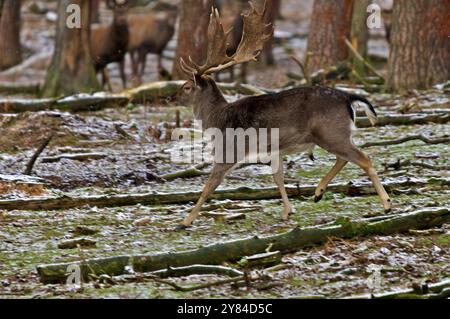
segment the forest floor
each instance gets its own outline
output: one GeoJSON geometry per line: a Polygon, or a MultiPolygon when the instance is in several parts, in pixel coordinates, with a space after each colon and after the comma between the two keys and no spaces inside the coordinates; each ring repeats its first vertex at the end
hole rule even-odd
{"type": "MultiPolygon", "coordinates": [[[[210,201],[212,211],[230,214],[244,211],[245,219],[225,222],[202,215],[188,231],[177,232],[173,230],[192,205],[142,205],[106,208],[87,207],[52,211],[31,211],[19,209],[0,212],[0,297],[58,297],[180,297],[297,297],[313,295],[341,297],[362,293],[386,291],[409,287],[416,282],[435,282],[450,276],[450,225],[427,232],[344,240],[331,238],[326,244],[285,255],[282,262],[291,267],[272,273],[273,287],[261,290],[251,288],[234,288],[229,285],[186,293],[175,291],[169,286],[151,281],[116,285],[91,283],[78,290],[62,285],[41,285],[35,269],[38,264],[70,261],[94,257],[155,252],[188,250],[208,244],[251,236],[281,233],[297,226],[319,225],[342,217],[357,218],[384,214],[378,196],[363,196],[353,197],[327,192],[321,202],[315,204],[311,198],[296,197],[291,200],[296,212],[287,223],[278,219],[282,206],[281,200],[235,201],[210,201]],[[60,250],[58,244],[81,235],[75,229],[90,227],[97,232],[87,237],[95,241],[95,246],[60,250]],[[370,286],[368,279],[377,267],[381,272],[381,281],[377,287],[370,286]]],[[[162,181],[157,176],[189,168],[192,164],[178,164],[171,161],[171,156],[180,146],[180,142],[164,141],[165,128],[175,121],[176,107],[133,106],[126,109],[114,109],[76,114],[53,112],[24,113],[17,116],[1,116],[0,139],[0,171],[4,174],[22,173],[26,164],[43,138],[52,132],[57,134],[35,165],[34,175],[51,182],[43,192],[28,194],[22,190],[13,190],[2,195],[2,199],[58,196],[62,194],[84,196],[99,194],[171,193],[199,190],[208,176],[162,181]],[[49,157],[79,153],[103,154],[102,158],[80,161],[63,158],[47,163],[49,157]],[[116,130],[118,124],[127,132],[127,139],[116,130]],[[163,129],[155,138],[158,127],[163,129]]],[[[450,203],[449,189],[433,180],[449,178],[450,149],[447,144],[428,144],[415,140],[397,145],[371,147],[364,150],[372,157],[383,182],[421,177],[429,181],[422,189],[398,188],[391,194],[394,205],[391,215],[429,207],[448,207],[450,203]],[[433,165],[429,168],[406,165],[389,169],[388,165],[399,161],[407,160],[433,165]]],[[[407,107],[412,111],[449,113],[449,96],[438,89],[405,97],[377,94],[372,95],[380,116],[395,113],[407,107]]],[[[335,157],[317,148],[314,163],[303,154],[286,157],[285,164],[287,184],[316,185],[333,164],[335,157]]],[[[426,124],[428,125],[388,126],[359,129],[355,135],[356,144],[396,139],[407,136],[421,134],[434,138],[450,136],[449,124],[426,124]]],[[[269,168],[264,166],[247,166],[233,172],[219,189],[274,186],[269,168]]],[[[356,165],[348,165],[336,178],[336,184],[368,180],[356,165]]],[[[179,282],[204,282],[214,280],[214,275],[182,277],[179,282]]],[[[192,116],[189,109],[181,107],[182,117],[188,127],[192,116]]],[[[229,263],[233,267],[240,267],[235,263],[229,263]]]]}
{"type": "MultiPolygon", "coordinates": [[[[303,249],[283,255],[282,262],[286,267],[270,273],[271,279],[266,285],[237,287],[230,284],[188,292],[175,291],[171,286],[149,279],[123,283],[96,280],[79,287],[64,285],[45,285],[39,282],[36,266],[40,264],[77,261],[91,258],[130,254],[184,251],[214,243],[249,237],[278,234],[294,228],[325,224],[341,217],[356,218],[385,215],[377,195],[353,196],[327,192],[319,203],[314,203],[312,198],[297,196],[290,199],[296,211],[287,223],[278,219],[282,208],[282,200],[212,200],[206,206],[210,212],[225,214],[244,213],[244,219],[225,221],[202,214],[191,229],[179,232],[174,229],[194,204],[140,205],[117,207],[84,207],[59,210],[28,210],[18,207],[13,210],[0,210],[0,298],[224,298],[267,298],[340,297],[399,290],[424,282],[438,282],[450,277],[450,225],[428,230],[386,236],[346,239],[331,238],[323,245],[303,249]],[[59,247],[68,240],[88,237],[91,246],[65,249],[59,247]]],[[[53,111],[29,112],[18,114],[0,114],[0,176],[22,174],[29,160],[43,140],[50,135],[55,135],[34,166],[33,175],[47,181],[43,188],[3,188],[0,200],[42,198],[65,195],[72,196],[159,193],[172,193],[200,190],[208,175],[164,181],[159,176],[190,168],[193,164],[174,162],[171,157],[180,147],[180,142],[169,141],[178,110],[185,130],[192,130],[192,113],[190,109],[180,106],[130,104],[127,108],[77,113],[53,111]],[[89,154],[88,159],[74,160],[76,154],[89,154]]],[[[391,215],[432,207],[450,207],[450,190],[440,181],[449,179],[450,149],[448,144],[427,144],[418,139],[395,145],[363,148],[373,160],[383,182],[420,178],[428,181],[425,187],[398,187],[390,194],[394,205],[391,215]]],[[[303,35],[291,36],[300,29],[295,20],[308,13],[289,9],[298,0],[285,1],[285,21],[280,22],[280,30],[291,34],[282,47],[276,48],[277,66],[271,68],[255,67],[251,72],[250,83],[261,87],[278,88],[288,83],[287,72],[298,69],[287,56],[292,53],[302,55],[305,49],[305,28],[303,35]]],[[[401,96],[379,93],[369,94],[380,116],[404,114],[450,114],[449,89],[438,88],[424,92],[414,92],[401,96]]],[[[284,162],[287,185],[316,185],[334,164],[334,156],[316,148],[314,162],[303,154],[287,156],[284,162]]],[[[450,136],[450,125],[431,123],[414,125],[391,125],[357,129],[354,138],[357,145],[422,134],[432,139],[450,136]]],[[[269,167],[260,165],[242,167],[231,173],[219,189],[274,186],[269,167]]],[[[0,82],[41,83],[48,63],[48,55],[25,70],[0,74],[0,82]]],[[[41,28],[39,32],[25,34],[32,50],[40,45],[47,50],[53,36],[48,23],[30,15],[25,24],[41,28]]],[[[334,183],[355,183],[368,180],[361,169],[350,163],[335,179],[334,183]]],[[[215,275],[193,275],[172,280],[183,285],[211,282],[223,277],[215,275]]],[[[371,41],[371,53],[385,52],[386,44],[377,38],[371,41]]],[[[242,264],[230,261],[227,266],[242,270],[242,264]]],[[[148,72],[146,81],[156,80],[155,73],[148,72]]],[[[211,165],[200,169],[207,173],[211,165]]],[[[112,68],[112,76],[116,78],[116,69],[112,68]]],[[[170,67],[170,58],[164,62],[170,67]]]]}

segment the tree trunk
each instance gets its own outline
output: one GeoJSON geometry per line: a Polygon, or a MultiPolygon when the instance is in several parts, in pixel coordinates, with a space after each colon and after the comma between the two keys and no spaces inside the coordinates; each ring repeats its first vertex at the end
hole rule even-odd
{"type": "MultiPolygon", "coordinates": [[[[367,44],[369,36],[368,28],[366,23],[367,19],[367,14],[366,10],[372,0],[360,0],[354,1],[353,8],[353,13],[352,20],[350,41],[352,45],[363,58],[367,58],[367,44]]],[[[363,62],[357,58],[353,57],[352,62],[354,70],[361,76],[365,76],[365,66],[363,62]]]]}
{"type": "Polygon", "coordinates": [[[100,86],[97,80],[96,75],[90,53],[90,25],[89,2],[81,0],[60,0],[58,6],[58,14],[57,31],[55,43],[55,48],[51,65],[48,71],[42,95],[48,97],[64,95],[70,95],[82,92],[89,92],[99,90],[100,86]],[[74,13],[67,13],[66,10],[70,4],[77,4],[81,9],[81,28],[69,28],[66,24],[74,13]]]}
{"type": "Polygon", "coordinates": [[[312,53],[308,67],[309,73],[335,65],[340,61],[347,59],[348,55],[348,49],[344,40],[350,36],[352,10],[353,4],[353,0],[337,0],[333,1],[325,0],[315,0],[314,5],[308,40],[308,51],[312,53]]]}
{"type": "Polygon", "coordinates": [[[207,38],[207,31],[209,23],[209,17],[211,9],[213,5],[214,0],[183,0],[181,6],[178,40],[176,56],[173,71],[173,79],[181,79],[186,78],[185,74],[181,71],[179,64],[180,58],[188,59],[189,55],[197,64],[202,64],[206,56],[207,38]]]}
{"type": "Polygon", "coordinates": [[[443,82],[449,79],[450,71],[450,24],[450,0],[395,0],[393,11],[393,22],[391,34],[391,50],[388,64],[389,68],[388,87],[395,92],[403,92],[414,89],[426,89],[436,83],[443,82]]]}
{"type": "Polygon", "coordinates": [[[99,10],[100,4],[100,0],[90,0],[90,22],[93,23],[99,23],[100,21],[100,14],[99,10]]]}
{"type": "Polygon", "coordinates": [[[4,70],[20,63],[22,58],[21,57],[20,30],[20,16],[21,0],[3,0],[0,4],[0,70],[4,70]]]}
{"type": "MultiPolygon", "coordinates": [[[[267,11],[265,19],[265,23],[275,25],[277,17],[278,19],[281,0],[259,0],[255,1],[256,7],[260,13],[263,9],[264,3],[266,3],[267,11]]],[[[265,62],[269,65],[275,65],[275,59],[273,53],[274,37],[271,37],[265,44],[263,49],[262,56],[265,62]]],[[[246,2],[247,8],[248,6],[246,2]]]]}

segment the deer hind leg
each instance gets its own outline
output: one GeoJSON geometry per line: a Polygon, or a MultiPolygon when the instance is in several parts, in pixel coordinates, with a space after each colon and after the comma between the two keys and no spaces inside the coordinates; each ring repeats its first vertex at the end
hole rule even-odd
{"type": "Polygon", "coordinates": [[[284,175],[282,163],[282,158],[280,158],[279,165],[280,167],[273,169],[273,177],[275,182],[278,187],[282,197],[284,207],[284,211],[281,214],[282,221],[283,220],[288,220],[289,216],[289,214],[293,213],[294,211],[289,201],[285,187],[284,182],[284,175]]]}
{"type": "Polygon", "coordinates": [[[102,69],[102,87],[106,87],[104,86],[107,85],[108,90],[112,92],[112,88],[109,75],[109,71],[108,71],[107,67],[106,67],[102,69]]]}
{"type": "Polygon", "coordinates": [[[335,154],[346,160],[354,163],[361,167],[366,173],[372,182],[380,198],[384,208],[385,212],[389,212],[391,209],[391,201],[387,193],[382,185],[380,180],[373,166],[372,162],[368,156],[351,143],[343,149],[339,150],[339,154],[335,154]]]}
{"type": "Polygon", "coordinates": [[[324,192],[325,194],[326,189],[329,184],[334,178],[345,166],[348,162],[338,157],[337,156],[335,165],[332,168],[320,182],[317,187],[315,191],[314,202],[318,202],[322,199],[324,192]]]}
{"type": "Polygon", "coordinates": [[[215,163],[211,173],[203,189],[202,193],[195,206],[191,211],[185,218],[181,224],[179,228],[184,228],[189,227],[192,223],[197,217],[203,204],[221,183],[226,175],[228,174],[235,165],[236,164],[229,164],[215,163]]]}

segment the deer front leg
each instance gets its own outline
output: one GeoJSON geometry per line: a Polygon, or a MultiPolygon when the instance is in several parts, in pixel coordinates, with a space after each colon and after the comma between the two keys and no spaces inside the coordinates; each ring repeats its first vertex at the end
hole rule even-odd
{"type": "Polygon", "coordinates": [[[293,213],[294,211],[289,201],[285,187],[284,183],[284,179],[283,164],[282,158],[280,158],[278,168],[273,169],[273,177],[275,182],[278,187],[282,197],[284,208],[283,213],[282,211],[281,216],[282,220],[288,220],[289,216],[289,214],[293,213]]]}
{"type": "Polygon", "coordinates": [[[126,89],[127,82],[126,81],[125,64],[125,59],[122,59],[119,63],[120,74],[122,82],[123,88],[124,89],[126,89]]]}
{"type": "Polygon", "coordinates": [[[203,189],[202,193],[195,206],[182,222],[179,227],[181,229],[189,227],[199,214],[201,208],[204,203],[208,198],[220,184],[223,180],[227,173],[229,173],[236,164],[229,164],[215,163],[211,173],[203,189]]]}
{"type": "Polygon", "coordinates": [[[326,189],[329,184],[334,178],[344,167],[348,162],[337,157],[335,165],[332,168],[327,174],[320,182],[317,187],[315,191],[314,202],[318,202],[321,200],[326,189]]]}

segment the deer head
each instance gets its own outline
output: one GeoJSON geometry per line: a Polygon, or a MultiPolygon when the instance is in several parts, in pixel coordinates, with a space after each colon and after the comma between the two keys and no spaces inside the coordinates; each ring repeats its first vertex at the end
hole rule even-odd
{"type": "Polygon", "coordinates": [[[190,56],[188,62],[181,58],[180,65],[182,71],[186,74],[189,79],[182,87],[180,92],[176,98],[181,102],[196,106],[220,102],[225,101],[214,81],[209,75],[228,69],[236,65],[256,60],[263,48],[264,44],[273,35],[273,26],[264,22],[267,12],[265,3],[262,12],[258,12],[255,8],[252,2],[249,2],[251,8],[249,13],[243,15],[243,20],[244,24],[242,37],[239,45],[234,55],[228,57],[227,52],[228,45],[227,40],[232,29],[225,31],[220,21],[220,17],[218,9],[213,7],[210,17],[210,21],[207,34],[208,40],[206,59],[205,63],[200,65],[193,61],[190,56]]]}

